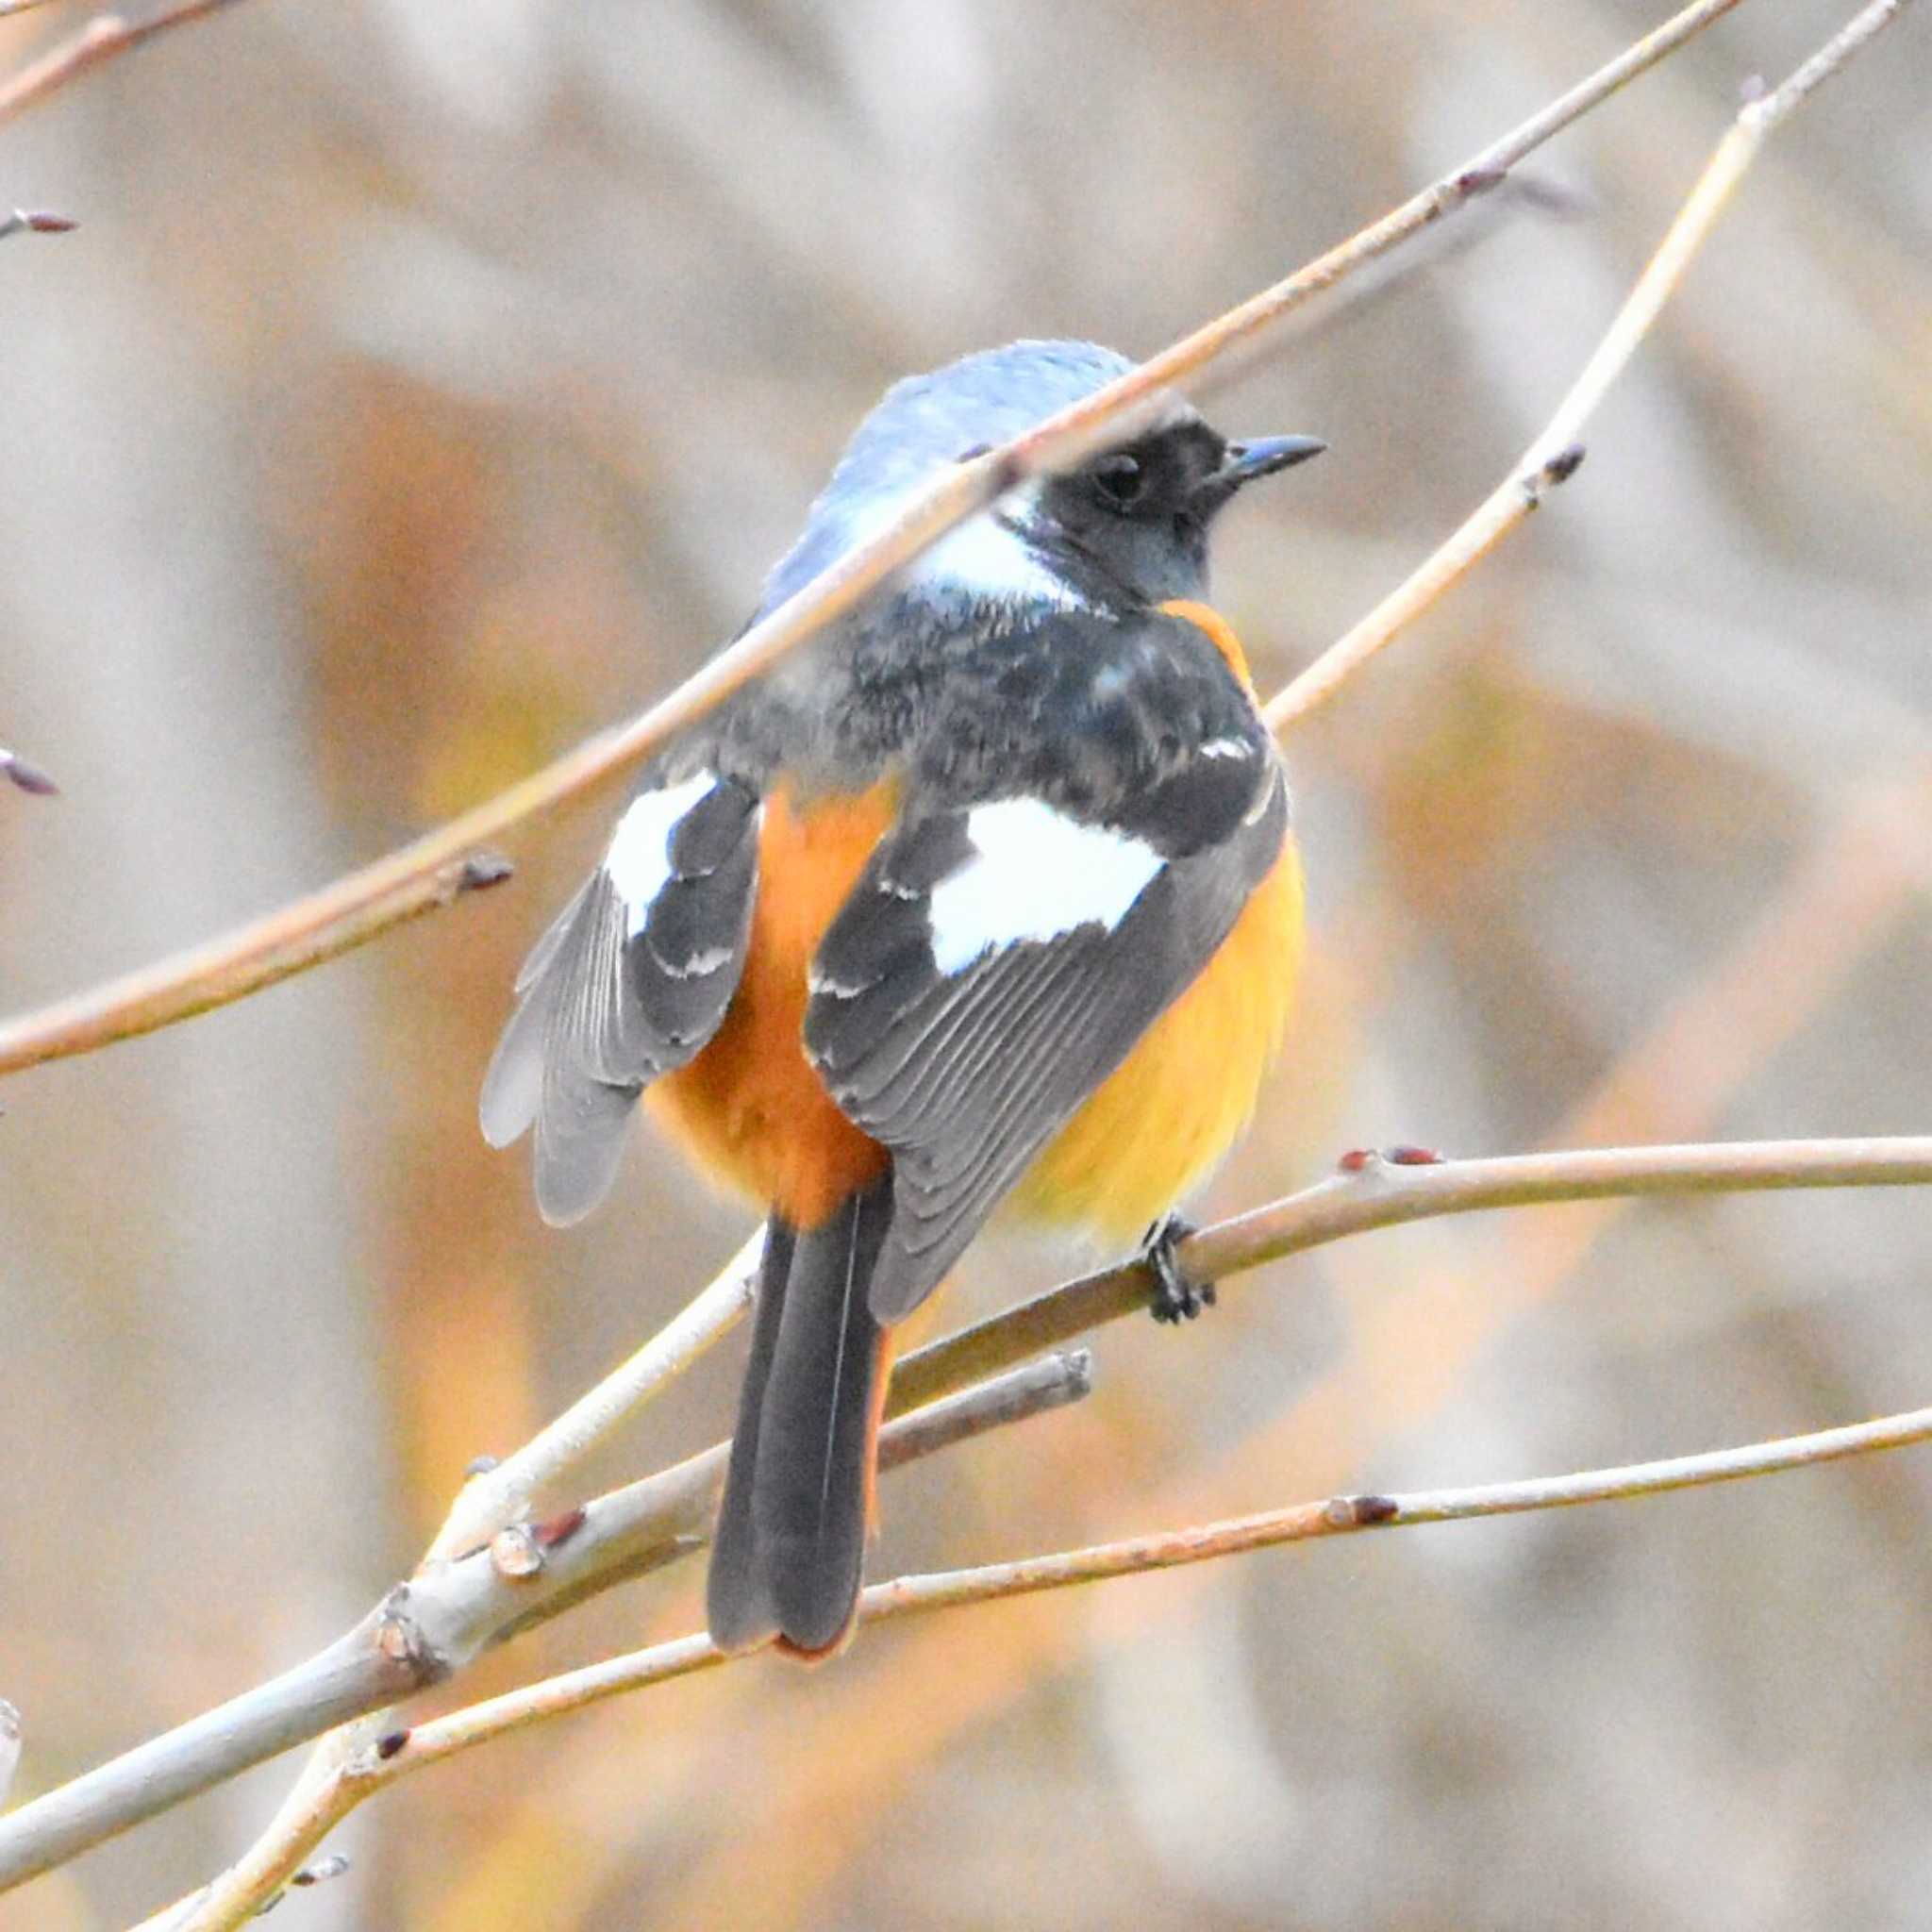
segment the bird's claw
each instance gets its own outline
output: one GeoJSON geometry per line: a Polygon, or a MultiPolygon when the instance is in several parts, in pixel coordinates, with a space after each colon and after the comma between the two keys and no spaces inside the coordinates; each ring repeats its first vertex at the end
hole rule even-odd
{"type": "Polygon", "coordinates": [[[1177,1245],[1195,1231],[1192,1224],[1177,1215],[1171,1215],[1149,1230],[1141,1258],[1155,1276],[1156,1286],[1150,1308],[1156,1322],[1174,1324],[1195,1319],[1205,1308],[1216,1305],[1216,1288],[1212,1282],[1196,1284],[1190,1279],[1181,1266],[1176,1253],[1177,1245]]]}

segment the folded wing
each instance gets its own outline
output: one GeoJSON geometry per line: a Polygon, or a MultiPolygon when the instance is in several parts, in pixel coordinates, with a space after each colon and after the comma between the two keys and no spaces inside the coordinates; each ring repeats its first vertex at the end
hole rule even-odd
{"type": "Polygon", "coordinates": [[[1243,761],[1180,760],[1166,813],[1151,793],[1111,823],[1023,795],[908,818],[880,847],[818,951],[806,1023],[807,1049],[841,1108],[894,1154],[894,1212],[872,1287],[872,1310],[882,1323],[901,1319],[937,1284],[1028,1164],[1211,958],[1281,849],[1288,804],[1278,764],[1257,743],[1243,761]]]}
{"type": "Polygon", "coordinates": [[[748,786],[708,771],[678,782],[646,786],[620,821],[604,861],[534,947],[517,979],[519,1002],[486,1075],[480,1106],[481,1129],[492,1145],[505,1146],[534,1126],[536,1193],[543,1217],[556,1224],[578,1220],[599,1202],[612,1182],[632,1106],[647,1082],[690,1061],[716,1032],[740,980],[756,884],[758,800],[748,786]]]}

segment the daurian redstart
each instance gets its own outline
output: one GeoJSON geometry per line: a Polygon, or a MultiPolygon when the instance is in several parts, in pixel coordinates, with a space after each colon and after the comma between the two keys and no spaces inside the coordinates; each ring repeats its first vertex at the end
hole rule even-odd
{"type": "MultiPolygon", "coordinates": [[[[891,584],[681,736],[651,763],[599,866],[533,949],[482,1093],[483,1132],[501,1146],[534,1125],[536,1197],[547,1221],[574,1222],[608,1191],[638,1096],[707,1171],[753,1197],[769,1218],[754,1334],[708,1581],[708,1624],[719,1645],[823,1655],[846,1641],[859,1587],[891,1329],[928,1295],[996,1208],[1130,1252],[1214,1166],[1246,1121],[1290,1008],[1301,938],[1301,888],[1284,774],[1232,629],[1205,601],[1209,526],[1243,486],[1320,452],[1308,437],[1229,442],[1175,397],[1147,430],[1069,474],[1028,482],[950,534],[891,584]]],[[[763,595],[768,611],[884,522],[934,474],[1020,432],[1127,371],[1124,358],[1088,343],[1027,341],[894,386],[861,425],[763,595]]]]}

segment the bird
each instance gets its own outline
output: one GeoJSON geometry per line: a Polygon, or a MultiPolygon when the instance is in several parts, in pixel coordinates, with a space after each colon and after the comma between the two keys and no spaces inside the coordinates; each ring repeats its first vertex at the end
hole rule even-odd
{"type": "MultiPolygon", "coordinates": [[[[850,1641],[874,1510],[876,1443],[894,1334],[993,1216],[1155,1262],[1157,1316],[1192,1315],[1204,1298],[1174,1263],[1178,1208],[1240,1136],[1289,1021],[1302,948],[1303,888],[1286,774],[1233,628],[1207,600],[1209,530],[1241,490],[1325,448],[1307,435],[1227,441],[1177,393],[1164,391],[1139,430],[1064,473],[1032,477],[955,528],[866,600],[686,729],[651,759],[597,866],[530,952],[480,1097],[483,1135],[499,1147],[533,1129],[535,1199],[548,1223],[575,1223],[609,1191],[638,1099],[708,1175],[749,1198],[766,1218],[750,1348],[707,1584],[709,1634],[721,1650],[827,1657],[850,1641]]],[[[895,383],[860,424],[762,592],[761,617],[883,525],[923,487],[1129,372],[1128,359],[1089,341],[1021,341],[895,383]]]]}

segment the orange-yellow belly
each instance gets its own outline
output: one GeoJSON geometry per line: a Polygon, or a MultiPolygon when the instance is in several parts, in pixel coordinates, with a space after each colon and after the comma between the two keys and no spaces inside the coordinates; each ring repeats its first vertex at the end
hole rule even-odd
{"type": "Polygon", "coordinates": [[[1129,1247],[1211,1171],[1244,1126],[1286,1025],[1298,974],[1303,934],[1303,886],[1292,837],[1208,964],[1031,1166],[1009,1203],[1016,1217],[1052,1227],[1089,1230],[1113,1246],[1129,1247]]]}
{"type": "Polygon", "coordinates": [[[850,1194],[883,1172],[888,1154],[840,1111],[804,1054],[803,1030],[810,959],[893,815],[896,790],[884,783],[858,796],[817,801],[799,808],[782,787],[767,800],[759,842],[759,878],[743,975],[718,1034],[689,1064],[646,1090],[651,1108],[713,1174],[803,1228],[820,1224],[850,1194]]]}
{"type": "MultiPolygon", "coordinates": [[[[895,791],[884,784],[859,796],[796,807],[782,788],[768,800],[760,837],[759,879],[743,977],[717,1036],[691,1063],[647,1089],[647,1105],[714,1176],[801,1227],[814,1226],[885,1169],[888,1153],[839,1110],[804,1054],[802,1037],[809,962],[893,814],[895,791]]],[[[1214,1167],[1246,1123],[1286,1024],[1297,974],[1302,936],[1302,879],[1291,839],[1213,958],[1021,1178],[1010,1206],[1020,1219],[1090,1232],[1116,1246],[1131,1245],[1214,1167]]]]}

